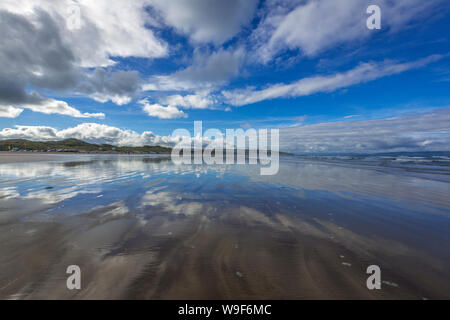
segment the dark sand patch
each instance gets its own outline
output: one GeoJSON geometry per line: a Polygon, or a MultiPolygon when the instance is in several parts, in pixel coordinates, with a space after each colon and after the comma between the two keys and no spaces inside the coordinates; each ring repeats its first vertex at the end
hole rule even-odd
{"type": "Polygon", "coordinates": [[[43,153],[18,153],[4,152],[0,152],[0,164],[5,163],[18,163],[29,162],[48,161],[61,159],[64,155],[57,154],[43,153]]]}

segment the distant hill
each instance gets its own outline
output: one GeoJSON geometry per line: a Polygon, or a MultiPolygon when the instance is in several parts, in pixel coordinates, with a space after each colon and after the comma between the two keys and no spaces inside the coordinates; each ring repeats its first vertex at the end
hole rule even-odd
{"type": "Polygon", "coordinates": [[[0,151],[10,151],[15,149],[22,150],[52,152],[112,152],[135,153],[169,153],[173,150],[165,147],[157,146],[129,147],[118,147],[107,144],[92,144],[76,139],[69,139],[58,141],[49,141],[43,142],[33,141],[22,139],[12,139],[8,140],[4,140],[0,141],[0,151]]]}

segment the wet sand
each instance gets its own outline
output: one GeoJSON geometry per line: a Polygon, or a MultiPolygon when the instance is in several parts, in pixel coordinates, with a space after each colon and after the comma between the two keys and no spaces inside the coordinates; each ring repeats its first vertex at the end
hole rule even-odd
{"type": "MultiPolygon", "coordinates": [[[[425,299],[450,299],[449,217],[445,201],[431,207],[385,198],[383,193],[338,195],[332,183],[329,191],[298,188],[291,185],[271,185],[255,176],[247,177],[232,169],[178,168],[170,163],[153,159],[131,157],[125,158],[102,157],[75,163],[35,163],[33,168],[28,164],[4,164],[0,169],[0,299],[425,299]],[[66,267],[77,264],[82,269],[82,291],[71,291],[66,288],[66,267]],[[366,286],[366,268],[374,263],[382,269],[382,290],[368,290],[366,286]]],[[[325,181],[331,177],[321,167],[322,177],[316,177],[325,181]]],[[[302,173],[297,170],[299,180],[302,173]]]]}
{"type": "Polygon", "coordinates": [[[43,153],[18,153],[6,152],[0,151],[0,164],[5,163],[13,163],[28,162],[45,161],[49,161],[54,160],[59,158],[59,154],[43,153]]]}

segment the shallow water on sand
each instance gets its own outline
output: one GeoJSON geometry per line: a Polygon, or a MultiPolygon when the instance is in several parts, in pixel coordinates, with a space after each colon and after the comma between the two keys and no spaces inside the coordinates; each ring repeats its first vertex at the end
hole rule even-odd
{"type": "Polygon", "coordinates": [[[445,170],[437,173],[338,161],[330,162],[282,156],[279,173],[275,176],[259,176],[259,167],[248,165],[214,166],[176,166],[165,156],[64,155],[37,162],[0,163],[0,299],[311,299],[397,299],[450,299],[450,179],[445,170]],[[82,291],[71,291],[66,288],[66,267],[77,264],[82,269],[82,291]],[[382,272],[382,290],[368,290],[366,286],[368,265],[379,265],[382,272]]]}

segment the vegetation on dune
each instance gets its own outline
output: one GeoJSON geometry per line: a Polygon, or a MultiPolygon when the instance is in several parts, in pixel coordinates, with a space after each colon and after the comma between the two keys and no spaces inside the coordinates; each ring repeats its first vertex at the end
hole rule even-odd
{"type": "Polygon", "coordinates": [[[42,151],[47,152],[51,151],[66,152],[75,152],[79,151],[84,152],[109,152],[132,153],[170,153],[171,149],[166,147],[156,146],[128,147],[118,147],[107,144],[92,144],[76,139],[69,139],[58,141],[49,141],[43,142],[33,141],[22,139],[13,139],[7,140],[0,141],[0,151],[24,150],[35,151],[42,151]]]}
{"type": "MultiPolygon", "coordinates": [[[[163,154],[168,154],[172,152],[171,148],[159,146],[145,146],[137,147],[125,146],[119,147],[108,144],[94,144],[71,138],[69,139],[58,141],[33,141],[21,139],[0,140],[0,151],[30,151],[53,152],[86,152],[123,153],[146,154],[150,153],[163,154]]],[[[283,152],[279,152],[280,155],[292,155],[289,153],[283,152]]],[[[248,156],[248,150],[246,150],[246,155],[248,156]]]]}

